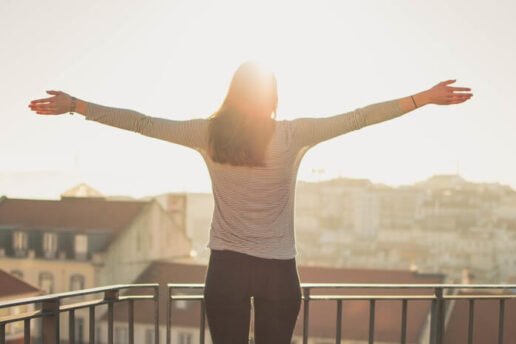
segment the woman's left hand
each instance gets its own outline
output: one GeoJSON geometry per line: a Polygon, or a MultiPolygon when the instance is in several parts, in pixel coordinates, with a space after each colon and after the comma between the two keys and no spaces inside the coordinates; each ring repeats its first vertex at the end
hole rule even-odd
{"type": "Polygon", "coordinates": [[[58,115],[66,113],[70,111],[72,99],[70,95],[66,93],[59,91],[54,91],[45,91],[49,94],[54,95],[51,97],[34,100],[28,105],[30,109],[38,114],[47,115],[58,115]]]}

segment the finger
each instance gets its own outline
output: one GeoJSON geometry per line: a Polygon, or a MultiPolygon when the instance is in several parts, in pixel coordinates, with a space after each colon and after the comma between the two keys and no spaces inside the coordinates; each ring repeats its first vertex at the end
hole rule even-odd
{"type": "Polygon", "coordinates": [[[453,103],[461,103],[466,101],[469,100],[469,96],[468,98],[460,98],[454,99],[450,102],[453,103]]]}
{"type": "Polygon", "coordinates": [[[55,112],[51,111],[38,111],[36,112],[37,114],[50,115],[55,114],[55,112]]]}
{"type": "Polygon", "coordinates": [[[31,101],[31,104],[41,103],[45,102],[49,102],[50,100],[54,98],[55,97],[50,97],[48,98],[44,98],[38,99],[31,101]]]}
{"type": "Polygon", "coordinates": [[[471,91],[471,88],[461,87],[454,87],[450,86],[449,88],[453,90],[454,91],[471,91]]]}
{"type": "Polygon", "coordinates": [[[452,101],[464,101],[470,99],[470,96],[459,96],[451,98],[452,101]]]}
{"type": "Polygon", "coordinates": [[[42,103],[31,106],[30,107],[36,110],[46,110],[51,108],[55,108],[55,105],[50,103],[42,103]]]}
{"type": "Polygon", "coordinates": [[[455,82],[457,80],[455,79],[452,79],[444,81],[440,84],[444,85],[447,85],[455,82]]]}
{"type": "Polygon", "coordinates": [[[50,94],[57,95],[62,93],[61,91],[50,90],[46,91],[46,92],[50,94]]]}

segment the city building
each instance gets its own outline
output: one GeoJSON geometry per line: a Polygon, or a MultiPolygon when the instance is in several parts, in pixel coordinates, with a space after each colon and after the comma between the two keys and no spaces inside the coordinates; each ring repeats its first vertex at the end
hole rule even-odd
{"type": "MultiPolygon", "coordinates": [[[[153,260],[189,257],[191,253],[191,243],[184,232],[155,200],[142,201],[138,200],[114,200],[87,193],[87,197],[63,196],[58,200],[14,199],[3,197],[0,203],[0,267],[29,283],[38,286],[44,293],[56,293],[129,282],[135,279],[153,260]]],[[[82,310],[77,313],[77,335],[80,339],[88,325],[87,310],[82,310]]],[[[61,326],[61,331],[66,338],[67,326],[61,326]]]]}

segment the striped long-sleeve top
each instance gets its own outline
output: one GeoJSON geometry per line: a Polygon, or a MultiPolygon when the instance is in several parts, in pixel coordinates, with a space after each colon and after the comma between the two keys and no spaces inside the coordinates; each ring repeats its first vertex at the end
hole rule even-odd
{"type": "Polygon", "coordinates": [[[149,116],[133,110],[106,106],[89,102],[85,115],[86,119],[142,134],[151,137],[192,148],[201,154],[209,171],[215,204],[207,247],[220,250],[227,249],[263,258],[276,259],[290,259],[296,256],[294,225],[294,208],[296,177],[301,160],[308,149],[319,143],[366,126],[400,116],[406,112],[400,108],[398,98],[387,101],[376,103],[341,114],[320,118],[300,118],[292,120],[276,120],[275,130],[267,149],[265,157],[265,167],[233,166],[214,162],[207,153],[209,119],[198,118],[187,120],[173,120],[149,116]]]}

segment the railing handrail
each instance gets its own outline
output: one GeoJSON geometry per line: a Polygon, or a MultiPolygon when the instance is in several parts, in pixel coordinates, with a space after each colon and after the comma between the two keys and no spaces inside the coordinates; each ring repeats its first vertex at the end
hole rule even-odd
{"type": "MultiPolygon", "coordinates": [[[[404,284],[392,283],[300,283],[301,288],[318,289],[333,288],[331,289],[340,288],[348,289],[363,288],[402,289],[433,289],[437,288],[446,289],[516,289],[516,284],[418,284],[416,283],[412,284],[408,283],[404,284]]],[[[168,288],[190,289],[203,288],[205,284],[201,283],[167,283],[168,288]]]]}
{"type": "MultiPolygon", "coordinates": [[[[367,289],[433,289],[437,288],[446,289],[516,289],[516,284],[405,284],[383,283],[300,283],[302,289],[354,289],[358,288],[367,289]]],[[[82,289],[77,291],[58,293],[0,302],[0,308],[10,307],[27,304],[42,302],[56,299],[60,299],[93,294],[123,289],[144,288],[155,288],[159,287],[159,283],[145,283],[143,284],[120,284],[86,289],[82,289]]],[[[167,288],[184,289],[197,289],[204,288],[204,283],[168,283],[167,288]]]]}
{"type": "MultiPolygon", "coordinates": [[[[474,311],[475,301],[487,299],[497,300],[499,306],[498,343],[503,343],[504,333],[505,304],[508,299],[516,299],[516,284],[439,284],[375,283],[301,283],[303,306],[303,343],[307,344],[309,336],[309,311],[311,301],[333,301],[337,304],[336,323],[336,341],[339,342],[342,337],[342,320],[343,302],[347,301],[362,300],[369,301],[369,328],[368,333],[369,343],[374,343],[376,302],[381,301],[401,301],[401,322],[400,343],[407,343],[407,317],[409,301],[425,300],[430,302],[429,342],[433,344],[443,344],[445,329],[445,301],[462,299],[469,300],[468,342],[472,342],[474,334],[474,311]],[[366,289],[372,292],[376,289],[376,294],[355,292],[350,295],[326,294],[315,295],[310,293],[318,289],[366,289]],[[431,292],[407,293],[402,291],[409,289],[418,290],[431,290],[431,292]],[[397,291],[381,294],[382,289],[397,291]],[[467,290],[472,292],[459,294],[459,290],[467,290]],[[497,291],[494,293],[484,293],[480,290],[497,291]],[[444,293],[449,289],[451,293],[444,293]]],[[[152,300],[154,309],[154,343],[159,344],[160,312],[160,283],[146,283],[144,284],[120,284],[46,295],[0,302],[0,309],[27,304],[40,304],[38,309],[0,318],[0,344],[5,343],[6,327],[10,322],[23,321],[24,331],[24,338],[31,338],[31,319],[42,318],[42,337],[44,343],[54,343],[60,339],[60,324],[59,317],[61,313],[68,313],[69,338],[75,338],[75,310],[83,308],[89,308],[89,342],[95,342],[95,307],[107,304],[108,343],[113,343],[114,335],[114,304],[125,301],[128,306],[128,325],[129,343],[134,343],[134,310],[135,302],[152,300]],[[70,303],[60,303],[64,299],[103,293],[99,299],[70,303]],[[152,292],[147,294],[121,293],[133,288],[146,289],[152,288],[152,292]]],[[[171,305],[174,301],[182,300],[200,302],[199,341],[204,344],[205,332],[205,310],[203,294],[173,293],[174,289],[200,289],[205,287],[205,283],[167,283],[166,343],[171,343],[172,310],[171,305]]]]}
{"type": "Polygon", "coordinates": [[[114,291],[123,289],[146,288],[158,288],[160,284],[156,283],[147,283],[145,284],[124,284],[112,285],[100,287],[85,289],[74,291],[51,294],[41,296],[37,296],[28,298],[18,299],[2,302],[0,302],[0,308],[12,307],[27,304],[37,303],[42,302],[49,301],[57,299],[62,299],[75,297],[80,296],[100,293],[108,291],[114,291]]]}

